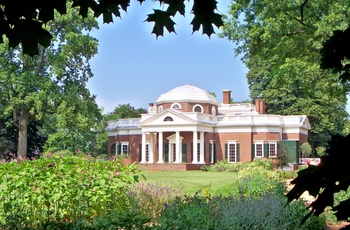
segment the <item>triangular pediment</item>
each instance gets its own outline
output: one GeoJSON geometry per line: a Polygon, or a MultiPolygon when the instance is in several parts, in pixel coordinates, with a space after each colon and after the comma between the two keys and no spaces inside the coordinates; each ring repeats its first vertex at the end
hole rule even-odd
{"type": "Polygon", "coordinates": [[[189,125],[198,124],[198,122],[187,116],[179,112],[175,111],[171,109],[167,109],[145,120],[140,123],[140,127],[151,126],[156,126],[165,125],[169,126],[176,125],[189,125]]]}

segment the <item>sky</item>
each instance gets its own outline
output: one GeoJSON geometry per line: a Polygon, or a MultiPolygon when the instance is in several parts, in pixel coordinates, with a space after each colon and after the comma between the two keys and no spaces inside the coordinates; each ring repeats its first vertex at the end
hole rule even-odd
{"type": "MultiPolygon", "coordinates": [[[[176,34],[164,32],[164,36],[157,37],[151,33],[154,23],[144,22],[148,14],[152,13],[154,8],[159,8],[159,4],[148,0],[140,5],[136,0],[132,0],[127,13],[122,13],[121,18],[114,18],[114,23],[106,24],[100,23],[100,29],[92,32],[92,36],[99,40],[98,54],[94,56],[90,62],[94,76],[89,81],[87,86],[92,94],[96,95],[96,101],[99,106],[104,108],[104,113],[112,112],[116,106],[128,103],[136,108],[148,109],[148,103],[155,103],[159,96],[176,87],[186,84],[190,84],[207,91],[215,93],[219,102],[222,102],[222,90],[227,89],[232,90],[231,95],[234,101],[241,101],[250,99],[248,86],[246,78],[247,69],[239,57],[235,57],[233,43],[224,38],[218,38],[219,29],[215,28],[216,33],[210,37],[203,35],[201,29],[192,34],[192,27],[190,23],[193,17],[190,13],[191,5],[186,6],[186,17],[180,16],[174,17],[176,34]]],[[[227,13],[230,0],[218,0],[218,13],[227,13]]]]}

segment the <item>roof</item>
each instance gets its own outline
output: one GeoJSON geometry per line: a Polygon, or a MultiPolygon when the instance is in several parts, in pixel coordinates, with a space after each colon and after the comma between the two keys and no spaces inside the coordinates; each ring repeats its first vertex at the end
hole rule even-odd
{"type": "Polygon", "coordinates": [[[202,89],[192,85],[187,84],[175,88],[163,94],[157,99],[156,104],[166,103],[167,102],[187,102],[204,103],[208,103],[212,104],[219,105],[219,103],[215,97],[206,91],[202,89]]]}

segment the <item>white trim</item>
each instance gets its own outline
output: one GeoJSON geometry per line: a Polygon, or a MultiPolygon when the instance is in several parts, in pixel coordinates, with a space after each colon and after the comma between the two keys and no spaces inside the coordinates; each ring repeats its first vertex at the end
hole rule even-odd
{"type": "MultiPolygon", "coordinates": [[[[195,104],[192,109],[193,112],[197,112],[195,110],[196,107],[200,107],[201,111],[200,113],[204,113],[202,112],[204,111],[202,105],[198,104],[195,104]]],[[[198,111],[198,113],[199,113],[199,112],[198,111]]]]}
{"type": "Polygon", "coordinates": [[[264,141],[256,141],[252,142],[254,143],[254,149],[255,151],[254,158],[263,158],[264,156],[264,141]],[[261,145],[262,147],[261,152],[262,150],[261,156],[257,156],[257,145],[261,145]]]}
{"type": "Polygon", "coordinates": [[[180,104],[176,102],[172,104],[170,108],[173,110],[178,110],[182,108],[180,104]],[[180,108],[174,108],[174,106],[178,106],[180,108]]]}
{"type": "Polygon", "coordinates": [[[276,158],[278,153],[277,142],[278,141],[270,141],[268,142],[269,146],[269,153],[268,153],[270,158],[276,158]],[[275,145],[275,156],[272,156],[270,155],[271,151],[270,153],[271,147],[270,148],[271,145],[275,145]]]}
{"type": "Polygon", "coordinates": [[[228,163],[236,163],[237,161],[237,141],[227,141],[227,151],[226,155],[228,163]],[[234,150],[234,160],[232,161],[231,162],[229,154],[230,152],[230,145],[234,145],[234,149],[231,150],[234,150]]]}

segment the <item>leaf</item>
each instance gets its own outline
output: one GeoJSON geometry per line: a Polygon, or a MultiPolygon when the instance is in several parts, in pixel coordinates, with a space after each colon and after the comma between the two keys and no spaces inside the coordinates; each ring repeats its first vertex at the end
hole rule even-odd
{"type": "Polygon", "coordinates": [[[40,9],[39,14],[39,20],[43,21],[45,23],[51,20],[54,20],[54,11],[56,10],[61,14],[65,14],[66,12],[66,3],[65,1],[49,0],[44,0],[42,1],[41,2],[41,6],[38,8],[40,9]]]}
{"type": "Polygon", "coordinates": [[[191,23],[192,26],[193,24],[193,32],[198,31],[201,25],[203,29],[203,34],[207,34],[210,37],[211,34],[215,33],[214,31],[213,24],[219,28],[219,27],[223,25],[223,21],[221,15],[214,12],[216,10],[216,6],[217,2],[214,0],[194,0],[194,4],[192,10],[193,15],[194,13],[194,17],[191,23]]]}
{"type": "Polygon", "coordinates": [[[184,0],[165,0],[164,3],[168,4],[167,12],[173,16],[175,16],[178,11],[181,15],[183,15],[185,14],[185,7],[184,0]]]}
{"type": "Polygon", "coordinates": [[[159,10],[154,10],[154,12],[153,14],[149,14],[146,20],[144,21],[151,22],[155,22],[155,24],[153,28],[152,33],[156,34],[157,37],[161,35],[162,36],[163,36],[164,30],[164,26],[168,31],[169,33],[173,32],[175,33],[174,27],[175,23],[175,22],[171,20],[170,16],[172,16],[167,12],[166,12],[159,10]]]}
{"type": "Polygon", "coordinates": [[[20,20],[18,24],[15,25],[8,36],[10,41],[9,46],[15,48],[21,41],[22,45],[23,52],[32,56],[38,54],[38,43],[45,47],[49,47],[52,36],[49,32],[42,28],[42,23],[36,21],[26,20],[20,20]]]}

